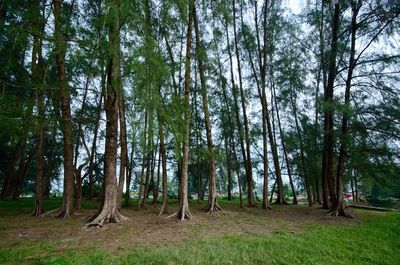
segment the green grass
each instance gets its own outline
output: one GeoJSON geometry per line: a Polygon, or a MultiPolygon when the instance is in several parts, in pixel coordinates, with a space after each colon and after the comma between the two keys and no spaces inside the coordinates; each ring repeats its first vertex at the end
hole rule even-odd
{"type": "MultiPolygon", "coordinates": [[[[89,245],[85,248],[62,248],[62,240],[54,240],[32,239],[25,241],[18,240],[0,241],[0,264],[396,264],[400,264],[400,213],[376,212],[356,210],[361,219],[357,225],[342,225],[306,224],[300,230],[293,233],[284,228],[267,235],[248,234],[213,237],[204,236],[164,246],[129,246],[110,252],[103,248],[95,245],[89,245]]],[[[0,202],[0,213],[12,209],[16,206],[16,202],[0,202]]],[[[5,217],[0,217],[0,231],[4,232],[11,227],[4,224],[5,217]]],[[[31,201],[27,200],[18,203],[18,207],[25,206],[32,206],[31,201]]],[[[56,200],[51,200],[46,202],[48,206],[57,206],[56,200]]],[[[92,203],[86,202],[85,207],[90,209],[96,206],[92,203]]],[[[260,217],[254,216],[255,222],[259,221],[260,217]]]]}

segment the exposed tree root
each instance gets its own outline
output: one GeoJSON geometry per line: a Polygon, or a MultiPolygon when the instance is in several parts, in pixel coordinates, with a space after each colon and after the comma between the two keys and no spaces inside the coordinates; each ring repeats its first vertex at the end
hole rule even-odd
{"type": "Polygon", "coordinates": [[[343,205],[340,205],[340,204],[336,206],[327,213],[331,215],[332,216],[339,217],[339,216],[348,218],[353,219],[355,218],[351,215],[345,212],[343,205]]]}
{"type": "Polygon", "coordinates": [[[37,217],[42,216],[45,212],[43,206],[38,204],[37,202],[35,205],[35,207],[33,213],[32,212],[31,216],[35,216],[37,217]]]}
{"type": "Polygon", "coordinates": [[[168,209],[167,204],[163,204],[158,214],[158,216],[160,216],[164,214],[168,214],[168,209]]]}
{"type": "Polygon", "coordinates": [[[205,209],[206,212],[209,213],[214,213],[220,211],[222,211],[222,209],[219,205],[216,199],[211,202],[213,203],[209,203],[207,207],[205,209]]]}
{"type": "Polygon", "coordinates": [[[285,199],[279,200],[278,198],[275,202],[275,204],[284,205],[289,205],[289,204],[285,199]]]}
{"type": "Polygon", "coordinates": [[[192,218],[192,214],[190,213],[189,209],[185,207],[186,208],[181,209],[177,212],[167,217],[168,218],[175,217],[179,219],[181,221],[186,220],[184,219],[190,220],[192,218]]]}
{"type": "Polygon", "coordinates": [[[129,219],[118,212],[120,211],[109,209],[103,209],[103,211],[89,223],[85,226],[88,227],[103,227],[105,224],[110,223],[119,223],[124,220],[125,220],[129,219]]]}
{"type": "Polygon", "coordinates": [[[253,201],[254,202],[249,202],[247,205],[248,208],[257,208],[258,206],[258,204],[257,203],[253,201]]]}

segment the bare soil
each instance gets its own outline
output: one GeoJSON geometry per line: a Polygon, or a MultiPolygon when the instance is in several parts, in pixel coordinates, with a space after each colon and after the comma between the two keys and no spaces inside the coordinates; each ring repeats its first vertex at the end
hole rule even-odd
{"type": "MultiPolygon", "coordinates": [[[[84,210],[67,219],[57,218],[49,216],[41,217],[31,217],[24,213],[12,214],[0,217],[0,237],[3,242],[8,242],[7,246],[18,245],[30,240],[41,241],[56,241],[59,252],[68,249],[92,247],[101,248],[111,253],[133,247],[160,246],[169,246],[185,240],[194,240],[201,237],[214,237],[239,234],[258,235],[277,233],[301,233],[303,226],[316,224],[321,225],[339,225],[350,226],[359,224],[357,213],[350,209],[347,210],[356,218],[352,219],[333,217],[317,206],[311,208],[299,205],[294,206],[290,205],[284,206],[272,205],[272,210],[266,210],[259,208],[239,208],[237,204],[229,203],[222,203],[223,211],[211,214],[203,212],[204,204],[199,205],[195,201],[189,206],[193,216],[192,220],[182,222],[174,218],[167,218],[168,215],[157,217],[158,209],[150,206],[139,212],[134,207],[123,209],[122,214],[130,219],[119,224],[108,224],[101,228],[85,228],[87,218],[95,213],[95,210],[84,210]]],[[[169,206],[170,215],[177,210],[176,204],[169,206]]]]}

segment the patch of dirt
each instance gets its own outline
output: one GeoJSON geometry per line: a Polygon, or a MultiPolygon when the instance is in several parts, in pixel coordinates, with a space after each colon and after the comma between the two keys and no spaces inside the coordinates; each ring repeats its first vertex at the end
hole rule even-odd
{"type": "MultiPolygon", "coordinates": [[[[101,228],[85,229],[86,218],[94,214],[96,210],[83,210],[78,214],[66,219],[50,217],[36,218],[21,214],[8,216],[0,219],[0,229],[3,242],[9,242],[8,246],[17,245],[30,240],[49,241],[56,241],[59,251],[70,249],[84,249],[90,247],[101,248],[111,253],[134,247],[159,246],[169,246],[187,240],[195,240],[202,237],[214,237],[243,234],[254,235],[266,235],[278,232],[296,234],[306,225],[356,225],[360,221],[355,211],[348,209],[355,219],[330,216],[326,211],[316,207],[296,206],[289,205],[285,206],[272,205],[272,210],[267,210],[256,208],[239,208],[237,204],[222,203],[223,211],[212,214],[208,214],[201,209],[205,206],[192,203],[190,209],[193,216],[192,220],[182,222],[173,217],[157,216],[158,210],[150,206],[145,210],[139,212],[132,208],[122,209],[122,214],[130,219],[118,224],[108,224],[101,228]]],[[[176,205],[172,205],[169,208],[170,214],[177,210],[176,205]]]]}

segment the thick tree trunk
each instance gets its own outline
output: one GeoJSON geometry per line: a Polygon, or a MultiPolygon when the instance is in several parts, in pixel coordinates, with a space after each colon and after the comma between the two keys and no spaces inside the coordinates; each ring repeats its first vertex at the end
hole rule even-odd
{"type": "Polygon", "coordinates": [[[106,119],[107,117],[104,163],[104,195],[103,204],[100,212],[88,226],[102,226],[106,223],[118,223],[125,218],[119,213],[117,201],[117,184],[116,173],[117,159],[118,137],[118,97],[121,88],[120,81],[120,42],[119,31],[120,27],[119,18],[119,0],[108,0],[109,8],[109,45],[110,55],[108,67],[107,89],[106,108],[106,119]]]}
{"type": "Polygon", "coordinates": [[[62,31],[61,0],[54,0],[55,35],[55,52],[58,75],[58,79],[60,88],[60,107],[61,107],[64,149],[64,180],[63,201],[58,214],[59,217],[67,217],[72,214],[73,208],[74,178],[73,153],[73,142],[72,129],[70,97],[65,68],[65,57],[66,43],[62,31]]]}
{"type": "Polygon", "coordinates": [[[209,188],[208,205],[206,209],[209,213],[211,213],[222,210],[218,204],[217,199],[215,177],[215,168],[214,149],[213,144],[211,124],[209,111],[208,106],[208,99],[206,83],[204,59],[202,55],[203,55],[203,48],[200,35],[199,24],[195,8],[193,16],[194,16],[194,22],[196,41],[196,54],[200,76],[201,85],[202,103],[206,133],[209,162],[210,169],[209,174],[209,188]]]}

